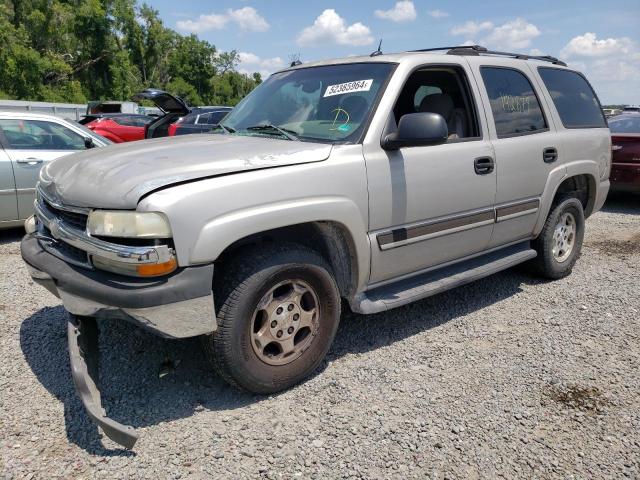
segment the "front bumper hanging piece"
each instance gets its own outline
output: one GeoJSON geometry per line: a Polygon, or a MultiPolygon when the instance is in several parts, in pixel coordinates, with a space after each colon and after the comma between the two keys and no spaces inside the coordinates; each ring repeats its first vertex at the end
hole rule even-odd
{"type": "Polygon", "coordinates": [[[128,449],[132,449],[138,439],[138,435],[132,427],[123,425],[107,417],[101,403],[100,392],[98,388],[99,376],[99,361],[98,328],[96,319],[88,317],[80,317],[73,315],[69,315],[68,326],[68,344],[72,376],[78,394],[89,416],[104,432],[112,440],[128,449]]]}

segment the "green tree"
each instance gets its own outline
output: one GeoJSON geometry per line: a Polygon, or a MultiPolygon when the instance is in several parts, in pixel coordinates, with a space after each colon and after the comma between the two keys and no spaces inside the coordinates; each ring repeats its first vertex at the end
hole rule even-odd
{"type": "Polygon", "coordinates": [[[236,51],[220,52],[212,45],[194,35],[183,36],[164,26],[158,11],[145,4],[138,5],[136,0],[0,0],[0,93],[3,97],[19,99],[79,102],[101,99],[125,100],[141,89],[151,87],[166,89],[185,98],[191,104],[235,104],[261,81],[260,74],[246,75],[236,72],[239,59],[236,51]]]}

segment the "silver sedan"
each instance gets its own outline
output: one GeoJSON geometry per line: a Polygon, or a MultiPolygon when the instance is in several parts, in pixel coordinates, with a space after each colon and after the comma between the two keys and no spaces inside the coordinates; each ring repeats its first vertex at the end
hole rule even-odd
{"type": "Polygon", "coordinates": [[[0,112],[0,229],[20,226],[33,212],[35,189],[41,167],[45,164],[60,157],[89,148],[105,146],[113,143],[79,124],[73,123],[54,116],[21,112],[0,112]]]}

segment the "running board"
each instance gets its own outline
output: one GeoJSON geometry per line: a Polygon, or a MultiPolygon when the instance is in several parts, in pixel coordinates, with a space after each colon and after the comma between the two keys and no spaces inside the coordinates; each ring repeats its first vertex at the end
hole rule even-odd
{"type": "Polygon", "coordinates": [[[530,243],[527,241],[445,267],[370,290],[356,296],[351,304],[352,310],[358,313],[369,314],[390,310],[474,281],[511,267],[536,257],[537,252],[530,248],[530,243]]]}

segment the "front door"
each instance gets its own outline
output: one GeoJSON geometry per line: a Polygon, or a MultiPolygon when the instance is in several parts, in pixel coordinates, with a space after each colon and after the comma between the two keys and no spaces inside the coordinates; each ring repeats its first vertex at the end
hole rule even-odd
{"type": "Polygon", "coordinates": [[[18,220],[17,202],[14,175],[12,164],[9,157],[2,148],[2,138],[0,133],[0,222],[18,220]]]}
{"type": "Polygon", "coordinates": [[[456,260],[483,251],[488,245],[494,225],[494,203],[496,191],[496,176],[492,167],[486,167],[493,162],[493,150],[487,134],[484,117],[478,114],[475,86],[469,82],[464,68],[459,64],[420,68],[410,76],[397,100],[389,119],[393,129],[403,114],[419,112],[440,113],[448,122],[450,138],[445,144],[430,146],[405,148],[395,151],[384,151],[379,144],[365,144],[364,149],[370,193],[370,239],[372,254],[371,284],[378,283],[456,260]]]}
{"type": "Polygon", "coordinates": [[[60,124],[50,121],[26,119],[11,119],[1,118],[0,124],[6,144],[5,151],[12,161],[17,197],[18,219],[26,218],[32,214],[35,189],[39,176],[39,172],[43,165],[59,157],[85,149],[85,140],[82,135],[60,124]]]}

